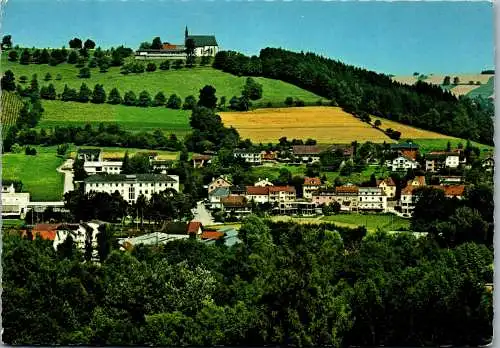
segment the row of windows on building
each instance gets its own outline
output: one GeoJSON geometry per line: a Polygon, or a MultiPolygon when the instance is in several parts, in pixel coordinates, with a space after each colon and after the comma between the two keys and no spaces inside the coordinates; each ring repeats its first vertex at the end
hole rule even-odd
{"type": "MultiPolygon", "coordinates": [[[[90,183],[88,187],[96,187],[94,188],[110,186],[111,187],[124,187],[124,183],[118,184],[120,183],[93,183],[95,184],[90,183]]],[[[173,184],[169,183],[152,183],[146,184],[145,182],[144,187],[152,187],[156,186],[161,187],[173,187],[173,184]]],[[[139,187],[143,187],[143,183],[139,183],[138,185],[139,187]]]]}

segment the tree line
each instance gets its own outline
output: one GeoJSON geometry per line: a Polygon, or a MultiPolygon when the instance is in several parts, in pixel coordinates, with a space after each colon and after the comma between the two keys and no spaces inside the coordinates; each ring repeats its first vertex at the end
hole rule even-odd
{"type": "Polygon", "coordinates": [[[219,51],[214,60],[213,67],[240,76],[263,76],[291,83],[331,100],[333,105],[339,105],[348,112],[358,115],[369,114],[426,129],[487,144],[493,144],[493,105],[487,107],[466,97],[458,99],[440,87],[418,81],[412,86],[401,84],[392,80],[389,76],[349,65],[311,53],[297,53],[275,48],[266,48],[261,51],[259,56],[248,57],[233,51],[219,51]]]}
{"type": "Polygon", "coordinates": [[[116,250],[117,244],[111,233],[100,232],[98,247],[101,264],[97,266],[68,240],[55,251],[50,241],[23,239],[17,236],[4,235],[3,317],[4,341],[9,344],[158,345],[162,346],[253,345],[333,346],[424,345],[479,345],[490,341],[492,334],[492,295],[484,285],[492,282],[493,252],[482,245],[467,243],[451,248],[441,248],[431,239],[405,234],[389,235],[381,232],[367,234],[364,228],[350,229],[328,224],[316,226],[267,222],[255,217],[245,219],[239,234],[242,243],[227,248],[222,242],[209,245],[189,239],[151,247],[137,246],[130,252],[116,250]],[[40,296],[39,288],[44,288],[44,295],[40,296]]]}

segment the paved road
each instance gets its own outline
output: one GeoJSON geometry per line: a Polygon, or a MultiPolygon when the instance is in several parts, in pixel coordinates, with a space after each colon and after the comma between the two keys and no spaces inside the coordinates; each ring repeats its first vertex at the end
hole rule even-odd
{"type": "Polygon", "coordinates": [[[192,211],[194,215],[194,220],[201,222],[204,226],[210,225],[214,225],[218,223],[215,223],[211,214],[206,208],[203,203],[204,202],[197,202],[197,207],[192,210],[192,211]]]}
{"type": "Polygon", "coordinates": [[[67,161],[62,164],[58,169],[57,167],[57,171],[64,174],[65,175],[64,180],[64,188],[63,192],[64,194],[70,191],[74,191],[73,176],[72,166],[73,164],[73,159],[68,159],[67,161]]]}

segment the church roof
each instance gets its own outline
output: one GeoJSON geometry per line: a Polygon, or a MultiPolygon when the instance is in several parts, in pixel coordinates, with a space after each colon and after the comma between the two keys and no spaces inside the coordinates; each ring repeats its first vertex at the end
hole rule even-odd
{"type": "Polygon", "coordinates": [[[195,47],[212,46],[218,46],[215,36],[211,35],[190,35],[185,39],[192,39],[194,42],[195,47]]]}

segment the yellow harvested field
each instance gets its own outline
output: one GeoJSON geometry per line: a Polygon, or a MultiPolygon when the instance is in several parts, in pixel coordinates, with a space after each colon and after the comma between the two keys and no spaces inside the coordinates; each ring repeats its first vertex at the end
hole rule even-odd
{"type": "Polygon", "coordinates": [[[380,128],[384,130],[388,128],[401,132],[401,139],[456,139],[453,137],[449,136],[438,133],[417,128],[406,125],[375,116],[371,116],[372,124],[377,119],[381,121],[381,125],[380,128]]]}
{"type": "Polygon", "coordinates": [[[271,142],[276,143],[282,137],[306,140],[310,138],[315,139],[319,143],[327,144],[336,143],[349,143],[355,140],[362,142],[370,141],[375,142],[394,142],[382,132],[361,121],[350,114],[337,107],[319,107],[279,108],[259,109],[248,112],[225,112],[219,113],[225,126],[232,126],[237,129],[242,138],[248,138],[255,142],[267,143],[271,142]]]}
{"type": "Polygon", "coordinates": [[[428,76],[430,77],[424,81],[432,84],[437,84],[441,85],[445,77],[445,76],[449,76],[452,83],[455,76],[459,78],[459,83],[468,84],[472,80],[475,84],[477,80],[482,84],[486,84],[493,75],[479,74],[450,74],[446,75],[437,75],[428,76]]]}
{"type": "Polygon", "coordinates": [[[481,87],[477,85],[458,85],[449,90],[454,95],[458,97],[458,96],[465,95],[475,89],[479,87],[481,87]]]}
{"type": "Polygon", "coordinates": [[[417,82],[417,78],[413,76],[395,76],[391,79],[394,81],[405,84],[411,85],[417,82]]]}

